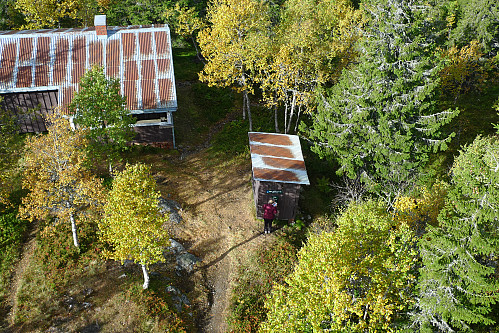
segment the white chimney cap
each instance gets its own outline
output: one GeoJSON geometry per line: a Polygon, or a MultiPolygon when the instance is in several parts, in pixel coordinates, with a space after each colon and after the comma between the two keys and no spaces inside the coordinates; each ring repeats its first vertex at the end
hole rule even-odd
{"type": "Polygon", "coordinates": [[[94,26],[106,26],[106,15],[95,15],[94,20],[94,26]]]}

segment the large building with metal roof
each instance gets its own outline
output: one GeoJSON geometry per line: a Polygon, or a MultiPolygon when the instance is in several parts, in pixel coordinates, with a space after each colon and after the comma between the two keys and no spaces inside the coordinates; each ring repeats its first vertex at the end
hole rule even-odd
{"type": "MultiPolygon", "coordinates": [[[[78,83],[83,74],[94,65],[102,66],[107,76],[118,78],[121,84],[121,93],[127,98],[127,107],[137,119],[135,127],[137,134],[135,141],[149,143],[161,143],[168,146],[174,146],[173,112],[177,111],[177,103],[169,27],[164,25],[117,27],[107,27],[104,15],[95,16],[95,27],[76,29],[54,29],[11,31],[0,31],[0,97],[3,97],[3,106],[15,112],[38,106],[38,113],[49,112],[54,106],[59,105],[65,110],[79,89],[78,83]]],[[[22,132],[38,132],[46,130],[40,115],[33,117],[24,117],[21,122],[22,132]]]]}
{"type": "Polygon", "coordinates": [[[295,135],[255,132],[248,132],[251,156],[253,181],[253,191],[257,215],[257,218],[263,218],[263,206],[270,199],[275,199],[278,203],[278,219],[294,219],[297,211],[299,197],[302,185],[310,185],[301,148],[299,137],[295,135]]]}

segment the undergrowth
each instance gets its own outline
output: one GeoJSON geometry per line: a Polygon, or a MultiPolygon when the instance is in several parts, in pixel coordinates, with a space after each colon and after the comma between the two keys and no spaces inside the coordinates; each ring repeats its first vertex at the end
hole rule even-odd
{"type": "MultiPolygon", "coordinates": [[[[234,157],[249,152],[249,139],[248,135],[249,129],[249,123],[248,119],[238,119],[230,122],[219,132],[213,137],[209,151],[213,156],[227,158],[234,157]]],[[[273,114],[271,111],[264,108],[254,107],[252,109],[253,124],[252,132],[274,132],[272,120],[273,114]]]]}
{"type": "Polygon", "coordinates": [[[28,221],[18,219],[16,211],[9,211],[0,215],[0,301],[2,301],[6,296],[8,292],[8,287],[13,267],[19,256],[19,251],[23,236],[28,226],[28,221]]]}
{"type": "Polygon", "coordinates": [[[297,249],[285,237],[278,237],[270,244],[264,248],[260,249],[250,257],[249,262],[239,268],[238,275],[231,299],[228,322],[232,332],[257,332],[260,323],[266,319],[266,311],[264,307],[264,303],[266,296],[271,292],[273,284],[282,283],[285,277],[290,274],[296,262],[296,257],[297,249]]]}
{"type": "Polygon", "coordinates": [[[133,284],[126,292],[125,300],[135,302],[144,306],[144,310],[143,330],[150,331],[152,327],[154,331],[163,332],[171,332],[182,333],[192,331],[192,323],[188,323],[172,309],[169,300],[168,302],[169,297],[164,288],[153,288],[144,290],[137,284],[133,284]],[[190,327],[189,331],[185,328],[190,327]]]}
{"type": "Polygon", "coordinates": [[[86,326],[85,321],[92,321],[112,332],[117,324],[116,320],[124,320],[116,315],[123,311],[128,311],[131,315],[126,326],[135,330],[151,332],[187,332],[188,324],[169,306],[170,296],[158,286],[154,287],[154,278],[151,282],[151,289],[143,291],[141,287],[142,274],[140,268],[128,269],[125,273],[119,264],[101,259],[101,251],[105,245],[98,240],[97,225],[88,221],[79,225],[80,249],[75,248],[72,242],[70,223],[62,223],[47,231],[43,228],[49,223],[41,223],[41,230],[37,235],[34,253],[20,280],[17,288],[15,305],[12,311],[15,325],[32,331],[48,329],[51,325],[65,330],[74,331],[86,326]],[[102,283],[107,286],[99,292],[93,292],[91,300],[84,295],[86,290],[98,288],[102,283]],[[132,278],[117,278],[121,274],[132,278]],[[99,312],[95,312],[93,308],[100,308],[99,312]]]}

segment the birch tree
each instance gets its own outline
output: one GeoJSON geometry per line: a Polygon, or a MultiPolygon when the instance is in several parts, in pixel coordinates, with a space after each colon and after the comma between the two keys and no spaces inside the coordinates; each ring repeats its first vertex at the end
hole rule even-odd
{"type": "Polygon", "coordinates": [[[15,6],[24,16],[26,23],[22,28],[25,29],[35,29],[60,27],[62,23],[69,21],[73,24],[77,21],[84,26],[92,26],[94,16],[98,11],[98,6],[107,0],[16,0],[15,6]]]}
{"type": "Polygon", "coordinates": [[[435,62],[432,52],[434,45],[431,19],[427,18],[426,6],[409,0],[388,0],[364,6],[370,22],[365,29],[365,38],[360,44],[360,56],[358,65],[344,72],[338,83],[330,90],[324,89],[318,91],[319,109],[312,115],[313,123],[306,133],[315,142],[313,150],[322,157],[335,159],[341,167],[337,172],[353,179],[359,177],[369,190],[384,199],[391,206],[395,197],[401,194],[408,185],[412,183],[428,159],[428,153],[446,149],[451,136],[442,134],[442,127],[457,115],[457,110],[439,111],[436,106],[439,64],[435,62]]]}
{"type": "Polygon", "coordinates": [[[194,7],[183,6],[179,3],[175,3],[175,6],[171,8],[167,8],[163,14],[166,20],[174,29],[175,33],[185,38],[190,38],[194,47],[195,47],[197,56],[200,61],[205,62],[201,55],[196,37],[198,32],[205,27],[204,19],[199,16],[199,14],[194,7]]]}
{"type": "Polygon", "coordinates": [[[96,178],[85,168],[86,156],[84,150],[87,143],[84,131],[72,131],[69,122],[57,112],[48,117],[48,134],[44,134],[28,137],[25,143],[23,188],[29,190],[28,195],[23,199],[19,214],[30,221],[52,217],[57,217],[56,223],[71,223],[73,241],[74,247],[79,247],[78,232],[78,223],[81,217],[85,215],[88,210],[100,210],[104,200],[104,190],[101,180],[96,178]]]}
{"type": "Polygon", "coordinates": [[[439,226],[429,227],[429,232],[420,239],[420,251],[423,266],[420,270],[421,276],[417,286],[419,293],[415,310],[412,314],[412,329],[417,329],[423,332],[431,332],[435,329],[442,332],[472,331],[472,324],[493,325],[495,322],[492,315],[493,307],[499,300],[499,280],[497,274],[499,247],[499,144],[497,137],[483,138],[479,137],[470,145],[465,147],[455,161],[452,170],[452,187],[447,197],[444,209],[438,216],[439,226]]]}
{"type": "Polygon", "coordinates": [[[115,177],[109,197],[104,209],[105,214],[100,226],[102,239],[110,244],[113,250],[105,254],[109,258],[122,261],[131,260],[138,262],[142,268],[144,279],[143,289],[148,289],[149,283],[148,266],[162,260],[164,248],[170,244],[167,231],[163,228],[163,224],[169,219],[161,214],[158,205],[160,193],[156,191],[156,183],[151,174],[149,166],[142,164],[134,165],[127,165],[125,169],[115,177]]]}
{"type": "Polygon", "coordinates": [[[211,86],[225,87],[231,86],[243,94],[243,119],[248,115],[250,131],[252,130],[252,124],[249,95],[254,91],[254,82],[255,64],[261,60],[259,53],[261,38],[269,29],[270,22],[268,2],[260,0],[215,0],[208,6],[207,19],[210,26],[200,32],[198,36],[201,51],[206,61],[203,71],[199,75],[201,81],[206,82],[211,86]]]}
{"type": "Polygon", "coordinates": [[[285,280],[285,284],[276,286],[266,304],[268,309],[267,320],[260,327],[263,332],[395,332],[394,322],[403,318],[406,309],[411,302],[416,270],[414,265],[416,256],[413,234],[407,226],[394,221],[386,211],[386,207],[375,202],[350,205],[336,221],[338,228],[333,232],[324,232],[318,235],[312,235],[298,254],[298,264],[294,272],[285,280]]]}
{"type": "MultiPolygon", "coordinates": [[[[272,27],[273,31],[268,36],[264,53],[268,61],[260,63],[258,80],[264,93],[264,100],[269,107],[284,107],[284,117],[283,132],[287,133],[294,130],[296,132],[300,114],[306,111],[315,102],[313,92],[319,84],[332,81],[338,77],[342,69],[356,57],[355,42],[359,38],[361,19],[360,10],[355,10],[350,0],[288,0],[283,4],[277,24],[272,27]]],[[[278,127],[276,122],[276,132],[278,127]]]]}

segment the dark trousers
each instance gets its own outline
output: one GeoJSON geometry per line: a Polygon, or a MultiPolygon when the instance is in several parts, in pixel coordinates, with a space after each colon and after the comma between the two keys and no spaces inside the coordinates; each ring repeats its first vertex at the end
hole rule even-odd
{"type": "Polygon", "coordinates": [[[272,230],[272,225],[273,219],[264,219],[265,223],[264,231],[266,231],[271,232],[272,230]]]}

